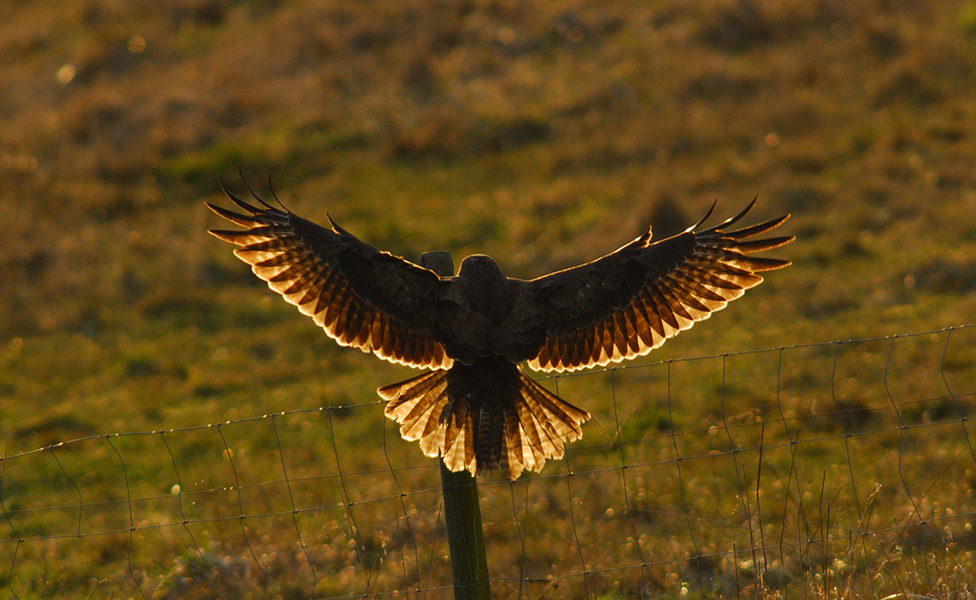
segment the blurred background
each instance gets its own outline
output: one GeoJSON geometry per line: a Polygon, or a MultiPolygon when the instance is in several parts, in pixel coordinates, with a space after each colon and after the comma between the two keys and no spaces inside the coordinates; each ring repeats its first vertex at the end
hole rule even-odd
{"type": "MultiPolygon", "coordinates": [[[[699,218],[715,198],[722,218],[759,194],[756,218],[794,213],[788,230],[800,239],[781,252],[795,262],[748,301],[700,332],[690,348],[741,348],[935,328],[973,320],[976,283],[976,2],[761,2],[742,0],[661,3],[391,2],[233,2],[225,0],[35,2],[7,2],[0,10],[0,214],[5,235],[0,252],[0,332],[5,337],[4,390],[35,410],[47,408],[56,379],[71,379],[58,396],[90,379],[94,391],[128,384],[130,375],[192,378],[193,364],[226,342],[267,337],[267,357],[279,356],[307,332],[303,362],[338,352],[269,292],[205,230],[221,224],[202,204],[221,201],[218,182],[243,195],[239,171],[266,197],[269,180],[286,206],[315,221],[327,214],[366,241],[414,260],[427,249],[490,253],[510,275],[529,278],[602,255],[654,225],[658,237],[679,231],[699,218]]],[[[4,406],[3,435],[17,422],[4,406]]]]}
{"type": "MultiPolygon", "coordinates": [[[[696,222],[717,198],[716,218],[726,218],[758,194],[754,220],[793,213],[784,230],[798,241],[772,253],[795,262],[737,303],[648,357],[652,360],[938,329],[976,321],[976,1],[686,0],[671,2],[406,1],[388,2],[177,0],[166,2],[107,0],[7,0],[0,5],[0,434],[7,455],[78,437],[202,424],[277,411],[373,402],[375,388],[410,373],[337,345],[257,280],[207,229],[223,225],[203,204],[222,201],[219,184],[243,196],[247,185],[314,221],[331,217],[362,240],[413,260],[427,250],[492,254],[510,276],[530,278],[597,257],[638,236],[649,223],[660,238],[696,222]]],[[[349,439],[366,434],[350,425],[349,439]]]]}

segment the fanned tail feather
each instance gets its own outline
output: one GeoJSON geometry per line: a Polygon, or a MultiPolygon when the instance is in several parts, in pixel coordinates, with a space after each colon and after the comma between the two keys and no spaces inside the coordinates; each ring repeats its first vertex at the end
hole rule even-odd
{"type": "Polygon", "coordinates": [[[590,418],[589,413],[564,401],[519,371],[518,367],[504,360],[483,359],[470,366],[457,363],[449,370],[437,370],[378,389],[379,395],[387,401],[386,416],[400,424],[401,437],[410,441],[419,441],[422,452],[429,457],[440,457],[451,471],[466,470],[475,475],[497,470],[505,471],[512,480],[517,479],[524,470],[540,471],[548,459],[560,459],[565,455],[565,442],[578,440],[582,435],[582,424],[590,418]]]}

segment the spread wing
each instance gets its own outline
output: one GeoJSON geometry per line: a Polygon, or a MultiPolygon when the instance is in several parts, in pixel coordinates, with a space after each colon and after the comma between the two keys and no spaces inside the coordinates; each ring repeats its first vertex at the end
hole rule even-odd
{"type": "Polygon", "coordinates": [[[546,371],[569,371],[616,362],[646,354],[679,332],[706,318],[764,280],[758,273],[788,266],[790,261],[748,256],[753,253],[779,247],[793,240],[792,236],[747,240],[785,223],[789,215],[733,231],[725,231],[744,217],[756,203],[755,198],[743,211],[714,227],[698,230],[711,212],[695,225],[678,235],[653,243],[649,231],[629,244],[595,261],[532,280],[531,309],[533,320],[542,315],[546,338],[537,354],[527,362],[530,368],[546,371]]]}
{"type": "Polygon", "coordinates": [[[448,368],[453,364],[443,345],[432,337],[437,299],[444,292],[441,278],[431,271],[368,245],[340,228],[330,218],[331,228],[324,228],[287,211],[272,207],[255,196],[261,207],[253,206],[224,190],[230,200],[247,214],[237,213],[208,203],[209,208],[225,219],[246,228],[238,231],[212,230],[212,234],[221,239],[239,245],[234,254],[252,266],[253,272],[303,313],[309,316],[341,345],[355,347],[389,361],[415,367],[448,368]]]}

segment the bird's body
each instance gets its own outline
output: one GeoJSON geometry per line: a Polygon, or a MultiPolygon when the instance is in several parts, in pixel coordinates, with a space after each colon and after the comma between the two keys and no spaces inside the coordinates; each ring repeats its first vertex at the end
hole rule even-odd
{"type": "Polygon", "coordinates": [[[578,440],[589,414],[559,398],[520,371],[519,363],[541,371],[569,371],[623,360],[646,354],[680,331],[705,318],[762,280],[758,272],[785,267],[789,262],[745,255],[787,244],[793,237],[742,241],[779,226],[789,215],[728,233],[723,228],[741,219],[754,205],[716,227],[698,231],[702,221],[682,233],[652,244],[650,231],[598,260],[531,280],[508,278],[491,256],[473,255],[464,259],[456,276],[443,276],[367,245],[333,223],[329,229],[263,203],[258,208],[227,194],[247,215],[209,205],[217,214],[248,229],[241,231],[211,231],[217,237],[242,246],[235,253],[275,290],[309,316],[340,344],[357,347],[387,360],[433,371],[377,390],[387,402],[386,415],[399,423],[403,438],[418,441],[426,456],[440,456],[452,471],[467,470],[474,475],[499,468],[515,480],[524,470],[539,471],[548,459],[562,458],[566,441],[578,440]]]}

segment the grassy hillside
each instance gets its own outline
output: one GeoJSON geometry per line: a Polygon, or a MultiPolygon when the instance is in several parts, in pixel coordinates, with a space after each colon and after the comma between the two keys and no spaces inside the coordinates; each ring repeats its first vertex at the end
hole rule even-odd
{"type": "MultiPolygon", "coordinates": [[[[238,171],[263,195],[271,184],[287,207],[315,221],[330,216],[368,242],[412,259],[428,249],[491,253],[511,276],[530,277],[596,257],[630,240],[650,222],[660,237],[698,220],[715,198],[722,218],[759,194],[756,219],[792,212],[787,229],[798,241],[775,253],[795,261],[741,301],[668,344],[645,361],[938,329],[976,320],[976,3],[954,1],[857,3],[738,0],[658,2],[248,2],[181,0],[167,3],[33,0],[0,5],[0,371],[0,436],[6,457],[76,437],[190,427],[290,410],[284,443],[266,420],[228,427],[237,442],[194,430],[173,439],[186,452],[171,460],[161,437],[124,438],[118,451],[132,494],[168,494],[171,462],[195,471],[208,489],[221,487],[207,476],[237,443],[253,452],[247,467],[259,473],[278,468],[283,443],[296,462],[288,476],[320,481],[309,503],[343,503],[321,462],[344,456],[351,470],[389,469],[387,443],[408,471],[397,484],[418,494],[415,504],[382,506],[414,516],[412,535],[427,550],[439,538],[437,495],[436,471],[384,421],[373,390],[410,373],[338,346],[256,280],[206,228],[220,225],[202,202],[222,202],[218,182],[243,193],[238,171]],[[314,408],[355,405],[343,413],[314,408]]],[[[86,539],[95,549],[51,542],[16,544],[35,527],[51,533],[76,516],[32,512],[1,535],[8,583],[22,598],[105,594],[136,556],[158,596],[207,597],[207,589],[173,583],[196,561],[195,545],[230,561],[221,569],[261,580],[253,548],[295,545],[263,530],[242,546],[237,523],[196,532],[195,542],[161,540],[157,546],[190,548],[176,558],[131,542],[128,532],[86,539]],[[69,574],[57,581],[54,560],[69,574]]],[[[122,495],[111,442],[95,437],[58,463],[47,452],[9,462],[2,482],[6,508],[79,504],[63,478],[85,484],[86,502],[122,495]]],[[[342,555],[342,514],[308,536],[322,542],[317,595],[360,594],[364,563],[342,555]]],[[[487,490],[508,514],[547,504],[559,514],[586,495],[543,477],[514,492],[500,485],[487,490]]],[[[570,400],[599,415],[583,439],[598,445],[616,435],[605,379],[560,380],[570,400]]],[[[515,574],[497,565],[498,588],[538,597],[639,593],[611,583],[524,590],[515,574]]],[[[688,429],[715,412],[715,392],[725,381],[689,376],[688,429]]],[[[657,405],[631,415],[634,441],[673,418],[657,405]]],[[[533,545],[505,530],[494,565],[516,560],[533,545]]],[[[729,521],[738,506],[734,487],[717,493],[717,519],[729,521]]],[[[543,566],[558,575],[580,568],[572,548],[543,566]]],[[[293,550],[272,568],[282,582],[303,564],[293,550]]],[[[866,362],[880,362],[866,386],[879,386],[886,348],[876,344],[866,362]]],[[[936,456],[941,436],[919,436],[917,455],[936,456]]],[[[682,581],[660,576],[651,592],[678,595],[682,581]]],[[[799,399],[824,381],[794,373],[799,399]]],[[[938,373],[938,364],[908,358],[901,368],[908,380],[914,367],[938,373]]],[[[177,509],[161,500],[146,512],[179,521],[177,509]]],[[[957,367],[967,383],[972,353],[960,347],[957,367]]],[[[642,536],[634,528],[611,531],[622,546],[642,536]]],[[[661,493],[660,511],[683,512],[677,499],[661,493]]],[[[579,459],[599,470],[602,461],[584,448],[579,459]]],[[[823,470],[851,458],[820,455],[823,470]]],[[[109,516],[93,516],[92,527],[113,528],[109,516]]],[[[435,584],[441,571],[416,556],[435,584]]],[[[308,580],[301,585],[274,594],[307,594],[308,580]]],[[[359,516],[363,532],[375,517],[366,508],[359,516]]],[[[664,385],[657,374],[630,384],[664,385]]],[[[972,487],[961,474],[956,499],[972,487]]],[[[602,543],[597,528],[583,544],[602,543]]],[[[924,356],[939,356],[939,337],[924,356]]],[[[797,361],[801,370],[828,363],[797,361]]],[[[542,475],[566,472],[557,462],[542,475]]],[[[738,407],[750,411],[758,392],[738,407]]],[[[376,546],[393,542],[377,533],[376,546]]]]}

